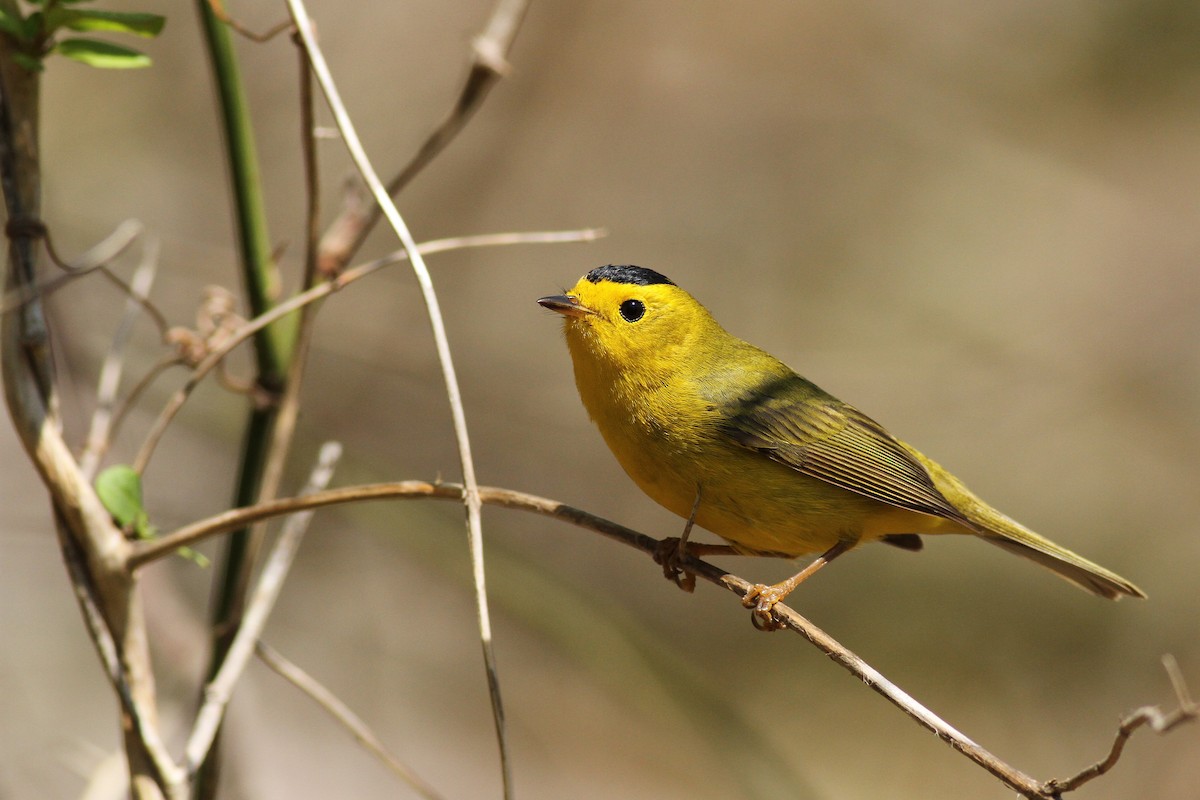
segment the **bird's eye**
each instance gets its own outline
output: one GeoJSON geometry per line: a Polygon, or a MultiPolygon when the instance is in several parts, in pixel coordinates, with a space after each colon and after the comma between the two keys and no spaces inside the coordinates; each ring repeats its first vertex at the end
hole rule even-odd
{"type": "Polygon", "coordinates": [[[645,306],[642,301],[634,299],[630,299],[621,303],[619,308],[621,316],[628,322],[632,323],[641,319],[645,313],[645,306]]]}

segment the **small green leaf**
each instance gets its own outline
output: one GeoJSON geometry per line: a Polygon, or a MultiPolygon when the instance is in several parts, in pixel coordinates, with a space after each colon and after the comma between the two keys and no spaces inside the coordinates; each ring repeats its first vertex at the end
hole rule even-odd
{"type": "Polygon", "coordinates": [[[97,31],[125,33],[152,39],[160,33],[165,23],[165,17],[156,14],[135,12],[89,11],[59,8],[49,17],[51,30],[62,27],[81,32],[93,32],[97,31]]]}
{"type": "Polygon", "coordinates": [[[120,527],[131,530],[145,527],[145,511],[143,505],[141,476],[129,465],[115,465],[104,470],[96,477],[95,486],[99,499],[120,527]]]}
{"type": "MultiPolygon", "coordinates": [[[[97,477],[95,483],[97,494],[105,508],[122,529],[135,535],[139,539],[151,539],[157,535],[157,529],[151,524],[144,509],[141,476],[129,465],[115,465],[104,470],[97,477]]],[[[187,546],[178,548],[177,554],[205,568],[211,563],[207,557],[187,546]]]]}
{"type": "Polygon", "coordinates": [[[151,65],[151,59],[144,54],[132,49],[98,40],[78,38],[71,38],[59,42],[52,51],[97,68],[118,69],[144,68],[151,65]]]}
{"type": "Polygon", "coordinates": [[[176,550],[177,555],[191,561],[201,568],[207,568],[211,566],[211,561],[206,556],[190,547],[184,546],[176,550]]]}

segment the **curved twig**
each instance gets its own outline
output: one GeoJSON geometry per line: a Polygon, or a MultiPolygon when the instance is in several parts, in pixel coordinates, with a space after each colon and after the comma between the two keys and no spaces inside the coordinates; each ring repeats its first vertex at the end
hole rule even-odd
{"type": "Polygon", "coordinates": [[[1143,706],[1122,718],[1109,752],[1106,757],[1071,777],[1061,781],[1053,779],[1044,783],[1043,792],[1045,796],[1057,798],[1063,793],[1072,791],[1092,780],[1105,774],[1115,766],[1123,752],[1125,744],[1135,730],[1146,725],[1157,734],[1164,734],[1182,724],[1200,718],[1200,707],[1191,698],[1174,656],[1167,654],[1162,659],[1176,695],[1177,708],[1170,712],[1163,712],[1158,706],[1143,706]]]}

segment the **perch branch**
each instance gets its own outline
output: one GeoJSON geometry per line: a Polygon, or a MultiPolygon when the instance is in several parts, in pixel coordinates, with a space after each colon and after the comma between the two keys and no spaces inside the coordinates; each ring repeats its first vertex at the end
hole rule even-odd
{"type": "MultiPolygon", "coordinates": [[[[774,610],[777,620],[785,627],[801,635],[830,658],[921,725],[1023,797],[1044,800],[1056,798],[1112,767],[1131,731],[1144,724],[1162,733],[1197,715],[1197,709],[1173,667],[1168,666],[1180,703],[1180,710],[1164,716],[1156,709],[1140,709],[1123,722],[1112,755],[1080,775],[1065,781],[1040,782],[1003,761],[952,727],[806,618],[781,603],[774,610]]],[[[410,481],[339,488],[299,498],[289,498],[253,507],[232,510],[178,529],[158,539],[135,542],[131,563],[140,566],[171,553],[174,549],[264,518],[294,513],[303,509],[368,500],[429,498],[461,501],[463,488],[455,484],[410,481]]],[[[560,502],[512,490],[482,486],[478,493],[483,504],[523,510],[558,519],[597,533],[653,556],[661,545],[659,540],[560,502]]],[[[743,597],[753,584],[690,555],[681,562],[688,571],[743,597]]]]}

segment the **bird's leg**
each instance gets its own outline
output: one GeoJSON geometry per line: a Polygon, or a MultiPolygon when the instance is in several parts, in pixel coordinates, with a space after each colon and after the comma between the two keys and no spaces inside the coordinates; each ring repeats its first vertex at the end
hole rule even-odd
{"type": "Polygon", "coordinates": [[[657,547],[654,556],[655,562],[661,565],[665,577],[687,592],[695,592],[695,576],[681,568],[680,564],[686,556],[687,541],[696,518],[701,498],[701,489],[698,485],[695,500],[681,536],[677,538],[671,537],[662,540],[657,547]]]}
{"type": "Polygon", "coordinates": [[[840,540],[795,575],[775,585],[756,584],[745,594],[742,601],[744,606],[753,609],[752,620],[756,628],[766,631],[771,631],[782,627],[773,617],[773,608],[786,597],[802,582],[850,548],[854,543],[840,540]]]}

